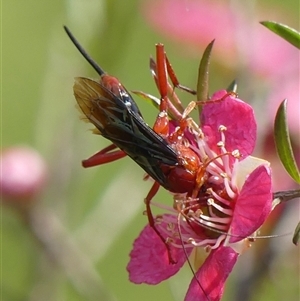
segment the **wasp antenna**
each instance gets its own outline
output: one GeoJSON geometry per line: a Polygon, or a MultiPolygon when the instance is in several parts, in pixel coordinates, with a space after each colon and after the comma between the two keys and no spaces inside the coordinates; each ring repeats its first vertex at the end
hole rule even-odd
{"type": "Polygon", "coordinates": [[[100,76],[104,75],[105,73],[105,71],[94,61],[84,49],[79,43],[68,28],[67,26],[63,26],[67,34],[75,46],[83,56],[89,63],[100,76]]]}

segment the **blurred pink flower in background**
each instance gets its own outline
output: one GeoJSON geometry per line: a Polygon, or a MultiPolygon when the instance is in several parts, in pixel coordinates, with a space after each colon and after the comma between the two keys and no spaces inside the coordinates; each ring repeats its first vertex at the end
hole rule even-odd
{"type": "MultiPolygon", "coordinates": [[[[289,128],[292,136],[295,135],[295,139],[298,144],[298,147],[300,147],[300,140],[296,138],[299,137],[300,121],[300,111],[299,107],[300,95],[300,57],[298,52],[298,60],[289,62],[294,64],[294,68],[290,73],[280,72],[276,77],[272,79],[278,85],[273,85],[268,100],[267,106],[269,116],[275,116],[277,110],[281,102],[286,98],[288,99],[287,110],[287,116],[289,128]]],[[[282,43],[286,43],[283,40],[282,43]]],[[[285,59],[288,61],[290,59],[285,59]]]]}
{"type": "Polygon", "coordinates": [[[36,198],[44,187],[47,176],[47,169],[45,161],[37,151],[26,146],[14,146],[1,151],[0,182],[1,196],[4,202],[17,205],[26,205],[36,198]]]}
{"type": "MultiPolygon", "coordinates": [[[[259,74],[271,74],[290,69],[294,66],[293,59],[299,58],[298,51],[258,23],[261,19],[256,16],[256,20],[251,19],[241,10],[236,7],[233,9],[229,4],[224,1],[190,0],[191,1],[173,0],[149,0],[143,2],[142,12],[146,19],[152,27],[169,38],[184,45],[185,52],[189,49],[195,49],[194,54],[197,59],[199,56],[199,49],[202,51],[206,45],[214,39],[216,39],[216,43],[214,51],[214,58],[218,60],[225,65],[231,67],[241,63],[246,62],[247,66],[253,71],[259,74]]],[[[260,10],[262,18],[265,14],[260,10]]]]}

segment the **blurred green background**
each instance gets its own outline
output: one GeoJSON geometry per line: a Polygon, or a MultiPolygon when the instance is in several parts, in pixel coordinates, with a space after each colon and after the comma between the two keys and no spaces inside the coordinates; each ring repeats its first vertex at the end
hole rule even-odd
{"type": "MultiPolygon", "coordinates": [[[[188,268],[182,271],[171,280],[154,287],[145,285],[135,285],[129,282],[126,267],[133,242],[147,221],[143,214],[143,200],[151,184],[142,181],[143,171],[127,158],[114,163],[91,169],[82,169],[81,161],[107,145],[107,141],[87,130],[92,128],[79,120],[72,89],[73,81],[75,76],[98,77],[74,47],[61,26],[67,25],[83,46],[100,65],[111,74],[117,76],[129,90],[140,90],[157,95],[149,70],[149,56],[155,54],[155,43],[160,42],[164,43],[169,57],[182,83],[195,87],[198,61],[184,55],[183,48],[154,31],[146,22],[140,11],[143,1],[134,0],[122,1],[81,0],[65,1],[10,0],[2,2],[2,73],[1,77],[2,111],[2,148],[17,145],[30,145],[42,154],[49,166],[48,184],[33,212],[37,229],[33,230],[15,209],[9,206],[2,206],[1,219],[2,232],[1,243],[2,254],[1,269],[1,301],[39,300],[118,300],[122,301],[137,300],[182,300],[192,275],[188,268]]],[[[275,265],[275,272],[264,279],[262,287],[254,295],[254,300],[293,300],[299,290],[299,267],[288,260],[299,259],[294,250],[292,259],[285,253],[275,265]]],[[[227,86],[235,76],[234,71],[225,69],[220,73],[218,63],[212,63],[214,78],[211,82],[211,90],[227,86]]],[[[284,9],[290,14],[293,25],[299,17],[299,1],[285,1],[284,9]]],[[[152,124],[156,115],[155,109],[137,98],[140,108],[147,122],[152,124]]],[[[237,275],[233,275],[223,300],[232,300],[237,275]]],[[[272,10],[280,10],[284,4],[279,1],[259,1],[272,10]]],[[[161,200],[171,197],[161,190],[156,199],[161,200]]],[[[281,244],[280,236],[275,243],[281,244]]],[[[188,97],[182,92],[182,98],[188,97]]]]}

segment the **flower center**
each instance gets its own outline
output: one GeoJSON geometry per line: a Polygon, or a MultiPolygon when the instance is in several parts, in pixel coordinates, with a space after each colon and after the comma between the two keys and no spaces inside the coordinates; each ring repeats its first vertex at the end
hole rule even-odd
{"type": "Polygon", "coordinates": [[[232,218],[235,204],[238,194],[237,188],[231,180],[233,164],[240,156],[239,151],[228,152],[225,146],[225,138],[226,126],[220,126],[219,129],[221,139],[213,150],[207,143],[204,135],[201,130],[192,131],[196,144],[189,147],[198,155],[204,171],[201,181],[202,184],[196,197],[192,198],[184,194],[174,195],[174,206],[173,211],[177,213],[176,219],[170,215],[162,215],[163,221],[168,223],[169,227],[166,229],[159,228],[171,239],[171,243],[175,246],[182,247],[174,238],[178,238],[180,231],[180,236],[186,247],[193,246],[200,246],[212,248],[217,248],[226,238],[232,218]],[[180,217],[178,220],[178,213],[180,217]]]}

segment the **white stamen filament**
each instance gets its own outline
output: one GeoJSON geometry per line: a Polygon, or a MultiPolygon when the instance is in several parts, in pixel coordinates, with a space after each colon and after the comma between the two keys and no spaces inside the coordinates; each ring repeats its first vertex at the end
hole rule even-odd
{"type": "Polygon", "coordinates": [[[197,247],[209,245],[214,245],[216,243],[216,239],[204,239],[204,240],[196,242],[194,239],[191,243],[194,247],[197,247]]]}
{"type": "Polygon", "coordinates": [[[219,211],[230,216],[234,215],[233,214],[233,211],[230,209],[226,209],[219,205],[220,204],[215,203],[213,199],[210,198],[210,200],[209,198],[207,203],[209,203],[207,204],[215,208],[219,211]]]}
{"type": "MultiPolygon", "coordinates": [[[[207,219],[205,218],[211,219],[211,218],[201,214],[200,219],[197,219],[197,222],[211,228],[226,231],[227,229],[228,220],[230,221],[230,219],[227,219],[227,222],[224,222],[225,226],[209,221],[204,220],[207,219]]],[[[222,218],[219,218],[218,222],[221,223],[222,218]]],[[[224,219],[226,219],[225,217],[224,219]]]]}
{"type": "MultiPolygon", "coordinates": [[[[231,220],[231,218],[225,217],[212,217],[204,215],[202,215],[199,217],[203,219],[203,220],[212,222],[220,224],[228,225],[228,224],[231,220]]],[[[223,226],[222,227],[223,229],[223,226]]]]}
{"type": "Polygon", "coordinates": [[[216,200],[228,206],[230,206],[231,202],[226,199],[222,198],[221,196],[216,193],[215,192],[214,190],[210,188],[209,191],[216,200]]]}
{"type": "Polygon", "coordinates": [[[211,162],[210,162],[206,169],[206,171],[210,174],[215,176],[219,176],[219,174],[224,172],[223,167],[222,169],[222,164],[216,160],[215,160],[211,162]]]}
{"type": "Polygon", "coordinates": [[[209,215],[212,217],[218,217],[213,211],[213,207],[211,206],[208,207],[209,213],[209,215]]]}
{"type": "Polygon", "coordinates": [[[213,245],[215,246],[211,246],[211,249],[215,249],[219,247],[222,241],[225,240],[226,236],[227,235],[220,235],[217,240],[215,244],[213,245]]]}
{"type": "Polygon", "coordinates": [[[228,178],[224,178],[224,183],[226,191],[230,199],[235,199],[237,195],[236,194],[231,188],[230,186],[230,182],[228,178]]]}

